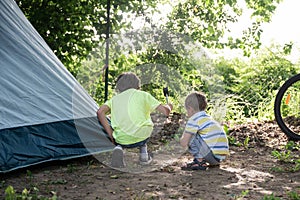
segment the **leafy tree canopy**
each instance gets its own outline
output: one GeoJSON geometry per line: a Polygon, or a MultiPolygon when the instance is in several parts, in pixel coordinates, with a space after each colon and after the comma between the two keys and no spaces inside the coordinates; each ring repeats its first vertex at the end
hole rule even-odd
{"type": "MultiPolygon", "coordinates": [[[[70,71],[76,76],[81,60],[86,57],[101,40],[105,39],[107,10],[107,0],[70,0],[66,1],[54,0],[15,0],[28,19],[46,41],[50,47],[68,69],[70,71]]],[[[155,3],[150,0],[139,1],[137,0],[130,1],[120,0],[111,0],[110,3],[111,6],[110,11],[110,22],[111,24],[110,33],[119,31],[121,28],[125,28],[130,23],[125,24],[122,13],[141,14],[150,7],[155,7],[155,3]]]]}
{"type": "Polygon", "coordinates": [[[180,1],[174,8],[172,12],[169,16],[169,20],[167,24],[167,28],[180,33],[186,34],[198,41],[204,46],[208,48],[222,48],[226,47],[242,49],[247,56],[251,49],[257,49],[261,46],[260,39],[262,31],[261,27],[262,23],[267,23],[271,21],[271,17],[277,6],[282,0],[246,0],[242,1],[236,0],[187,0],[185,1],[180,1]],[[244,11],[240,3],[244,2],[247,8],[252,12],[251,16],[252,26],[243,31],[243,35],[239,38],[228,37],[224,39],[225,33],[230,32],[230,28],[229,24],[238,22],[238,17],[242,15],[244,11]]]}
{"type": "MultiPolygon", "coordinates": [[[[78,72],[81,61],[89,55],[93,48],[96,48],[99,42],[105,40],[107,8],[107,0],[70,0],[66,1],[52,0],[15,0],[29,20],[64,64],[75,76],[78,72]]],[[[168,23],[158,28],[163,28],[186,35],[199,42],[205,47],[210,48],[222,48],[226,47],[243,49],[246,55],[250,49],[260,48],[260,36],[262,32],[260,27],[263,22],[270,22],[272,14],[275,10],[277,5],[281,0],[244,0],[247,6],[252,12],[252,26],[245,30],[242,38],[234,38],[230,37],[225,40],[223,38],[226,32],[229,31],[229,24],[237,22],[238,18],[243,12],[237,0],[182,0],[177,2],[168,18],[168,23]]],[[[154,12],[159,12],[157,5],[172,2],[167,0],[145,0],[141,1],[137,0],[111,0],[111,14],[110,18],[111,26],[110,33],[117,33],[122,29],[130,27],[130,18],[125,19],[126,16],[144,16],[147,22],[151,22],[151,18],[154,12]]]]}

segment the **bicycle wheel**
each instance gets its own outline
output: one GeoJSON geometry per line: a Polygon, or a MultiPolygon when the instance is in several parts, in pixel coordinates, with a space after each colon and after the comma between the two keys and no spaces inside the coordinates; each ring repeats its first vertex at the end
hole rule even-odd
{"type": "Polygon", "coordinates": [[[283,132],[287,135],[290,140],[296,140],[294,141],[300,140],[300,74],[299,74],[292,77],[285,82],[281,87],[278,92],[276,96],[274,107],[275,119],[277,123],[283,132]]]}

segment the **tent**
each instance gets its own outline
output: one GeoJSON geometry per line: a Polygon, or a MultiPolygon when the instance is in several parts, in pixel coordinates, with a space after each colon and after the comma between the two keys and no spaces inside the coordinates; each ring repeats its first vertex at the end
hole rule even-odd
{"type": "Polygon", "coordinates": [[[0,172],[6,172],[36,164],[51,161],[75,158],[112,150],[114,146],[107,138],[102,128],[97,119],[96,113],[98,106],[96,103],[66,69],[45,42],[26,18],[13,0],[0,0],[0,85],[1,89],[0,104],[0,172]]]}

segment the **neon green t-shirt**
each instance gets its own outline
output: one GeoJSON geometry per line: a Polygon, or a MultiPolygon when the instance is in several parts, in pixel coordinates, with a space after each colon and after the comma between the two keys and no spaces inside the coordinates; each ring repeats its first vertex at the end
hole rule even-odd
{"type": "Polygon", "coordinates": [[[114,130],[113,135],[114,138],[117,143],[125,145],[132,144],[142,141],[148,138],[151,134],[153,130],[153,123],[150,115],[160,104],[160,102],[147,92],[142,91],[134,89],[128,89],[110,99],[105,104],[110,108],[111,112],[111,125],[114,130]]]}

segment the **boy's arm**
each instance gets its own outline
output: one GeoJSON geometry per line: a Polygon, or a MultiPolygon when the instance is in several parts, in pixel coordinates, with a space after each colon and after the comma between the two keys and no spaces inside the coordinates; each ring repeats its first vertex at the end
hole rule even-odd
{"type": "Polygon", "coordinates": [[[107,114],[110,110],[110,109],[107,105],[103,105],[98,109],[97,114],[98,119],[105,130],[109,136],[112,142],[114,143],[114,140],[112,134],[113,134],[113,130],[109,124],[109,123],[106,117],[106,112],[107,114]]]}
{"type": "Polygon", "coordinates": [[[184,132],[181,138],[180,139],[180,145],[184,148],[188,147],[188,145],[192,137],[192,134],[191,134],[184,132]]]}
{"type": "Polygon", "coordinates": [[[163,105],[161,104],[155,109],[158,111],[162,113],[167,116],[169,116],[170,113],[173,107],[172,104],[168,103],[170,104],[163,105]]]}

